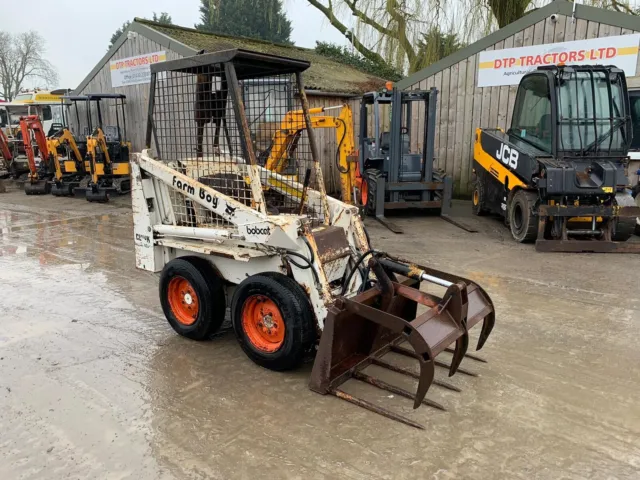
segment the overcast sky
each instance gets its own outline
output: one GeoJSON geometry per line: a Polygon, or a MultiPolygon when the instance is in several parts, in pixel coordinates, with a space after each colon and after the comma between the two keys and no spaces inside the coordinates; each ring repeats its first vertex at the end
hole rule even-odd
{"type": "MultiPolygon", "coordinates": [[[[199,20],[199,10],[200,0],[109,0],[102,2],[82,0],[30,0],[26,2],[18,0],[0,0],[0,30],[15,33],[37,29],[46,41],[47,57],[58,69],[61,88],[75,88],[105,54],[112,34],[125,21],[137,16],[151,18],[154,11],[158,13],[166,10],[172,17],[173,23],[192,28],[199,20]]],[[[344,44],[344,37],[327,23],[323,15],[304,0],[284,0],[285,8],[293,26],[292,40],[299,46],[314,48],[316,39],[344,44]]]]}

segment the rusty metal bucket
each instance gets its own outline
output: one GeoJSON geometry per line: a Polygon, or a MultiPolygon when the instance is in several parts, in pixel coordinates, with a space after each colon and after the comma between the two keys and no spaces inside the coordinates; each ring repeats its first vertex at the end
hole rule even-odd
{"type": "Polygon", "coordinates": [[[331,394],[385,416],[417,428],[425,428],[410,419],[348,394],[338,387],[352,377],[414,401],[414,409],[423,404],[444,410],[443,406],[425,398],[430,386],[435,383],[452,390],[460,390],[448,383],[435,380],[435,367],[446,365],[435,359],[444,351],[452,351],[453,357],[448,367],[450,376],[455,374],[467,352],[470,328],[483,321],[477,349],[482,348],[493,328],[495,320],[494,307],[489,297],[481,287],[466,279],[395,259],[387,257],[369,260],[369,265],[377,279],[377,285],[351,298],[339,297],[329,310],[311,375],[310,388],[318,393],[331,394]],[[415,394],[361,372],[371,364],[418,379],[418,386],[415,394]],[[394,365],[382,358],[391,351],[414,357],[419,362],[419,373],[394,365]],[[419,290],[420,281],[428,281],[448,288],[442,298],[419,290]],[[428,309],[417,317],[418,304],[428,309]],[[397,280],[396,274],[402,275],[404,280],[397,280]],[[406,341],[413,349],[402,346],[406,341]]]}

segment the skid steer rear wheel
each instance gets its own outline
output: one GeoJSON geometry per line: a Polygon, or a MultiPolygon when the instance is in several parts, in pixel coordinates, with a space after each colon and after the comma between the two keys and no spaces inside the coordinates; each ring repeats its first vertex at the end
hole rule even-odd
{"type": "Polygon", "coordinates": [[[537,198],[535,193],[522,190],[518,190],[511,199],[508,206],[508,219],[511,232],[514,239],[520,243],[525,243],[534,241],[537,237],[538,221],[538,217],[534,213],[534,208],[537,198]]]}
{"type": "Polygon", "coordinates": [[[205,340],[218,330],[224,319],[226,308],[225,296],[222,282],[208,262],[198,257],[181,257],[173,260],[166,264],[161,274],[159,288],[161,304],[165,315],[169,323],[178,334],[194,340],[205,340]]]}
{"type": "Polygon", "coordinates": [[[315,343],[315,324],[311,305],[305,292],[299,284],[287,276],[278,273],[257,274],[247,278],[235,290],[232,306],[232,322],[236,336],[244,352],[257,364],[269,369],[279,371],[288,370],[298,366],[315,343]]]}

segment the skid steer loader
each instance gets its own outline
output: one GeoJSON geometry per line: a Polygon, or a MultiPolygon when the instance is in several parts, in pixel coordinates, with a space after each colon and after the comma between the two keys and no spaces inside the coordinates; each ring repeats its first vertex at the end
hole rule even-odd
{"type": "Polygon", "coordinates": [[[503,215],[515,240],[519,242],[536,241],[536,249],[540,251],[640,253],[640,244],[627,242],[633,233],[640,210],[632,198],[626,173],[632,132],[628,94],[624,72],[613,66],[544,66],[524,76],[518,88],[511,127],[507,132],[495,129],[477,129],[474,150],[474,171],[476,178],[473,194],[473,212],[478,215],[491,212],[503,215]]]}
{"type": "MultiPolygon", "coordinates": [[[[228,306],[235,334],[243,351],[258,365],[274,370],[292,370],[317,349],[309,388],[322,394],[330,394],[420,429],[420,423],[345,392],[341,385],[350,379],[366,382],[397,395],[411,398],[415,409],[422,404],[445,408],[425,397],[432,383],[456,390],[455,386],[434,377],[436,368],[443,364],[441,352],[452,352],[448,375],[463,371],[460,365],[466,354],[471,329],[481,323],[477,348],[482,348],[494,327],[495,309],[486,291],[468,279],[404,261],[372,248],[356,207],[326,196],[307,99],[303,87],[302,72],[309,67],[309,62],[236,49],[152,64],[146,150],[132,156],[132,197],[136,267],[160,273],[160,301],[167,320],[178,334],[197,340],[207,339],[221,326],[228,306]],[[297,145],[295,175],[283,175],[258,164],[249,125],[261,116],[268,96],[270,115],[285,117],[293,97],[306,122],[297,145]],[[373,364],[418,380],[416,394],[371,376],[365,369],[373,364]],[[415,358],[419,366],[418,373],[393,363],[389,351],[415,358]],[[286,85],[295,95],[287,99],[269,92],[274,84],[286,85]],[[429,293],[420,289],[421,284],[431,285],[429,293]]],[[[274,121],[272,138],[281,123],[274,121]]]]}

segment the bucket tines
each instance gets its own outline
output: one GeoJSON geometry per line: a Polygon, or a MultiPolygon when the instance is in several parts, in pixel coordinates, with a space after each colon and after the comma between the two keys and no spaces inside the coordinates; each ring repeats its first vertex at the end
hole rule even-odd
{"type": "MultiPolygon", "coordinates": [[[[311,377],[310,389],[323,394],[330,393],[363,407],[412,426],[420,426],[411,420],[347,394],[338,388],[351,377],[413,400],[415,409],[423,403],[443,409],[440,405],[425,399],[430,387],[435,381],[435,367],[440,363],[435,358],[452,346],[453,356],[449,367],[449,376],[455,374],[468,348],[468,321],[470,308],[469,287],[465,281],[451,282],[442,298],[419,290],[419,280],[407,278],[397,282],[394,274],[379,261],[372,258],[370,265],[378,280],[377,285],[351,298],[339,297],[329,309],[311,377]],[[416,378],[419,383],[414,394],[362,373],[370,364],[416,378]],[[392,364],[381,358],[389,352],[405,349],[420,364],[417,374],[392,364]],[[426,306],[426,311],[417,316],[418,305],[426,306]],[[406,342],[412,349],[399,346],[406,342]]],[[[477,323],[483,318],[474,318],[481,313],[493,314],[493,306],[489,311],[478,304],[479,298],[474,298],[473,320],[477,323]]]]}

